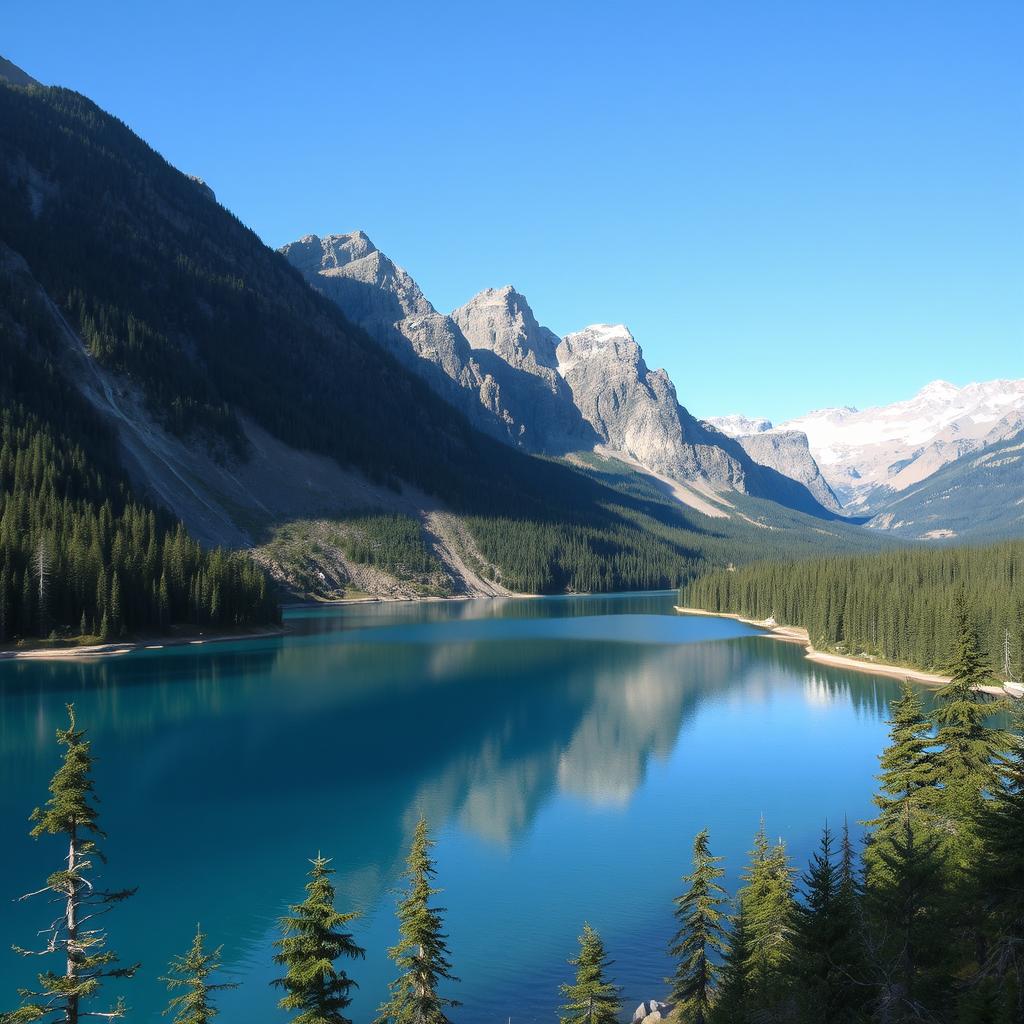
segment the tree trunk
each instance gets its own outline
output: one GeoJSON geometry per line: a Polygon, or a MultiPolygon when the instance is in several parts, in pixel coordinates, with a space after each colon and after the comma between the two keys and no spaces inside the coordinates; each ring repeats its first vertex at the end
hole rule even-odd
{"type": "MultiPolygon", "coordinates": [[[[67,954],[66,975],[67,979],[73,982],[77,977],[77,966],[75,960],[78,941],[78,883],[73,879],[73,873],[77,867],[77,831],[73,828],[71,834],[68,857],[68,870],[72,875],[72,879],[69,883],[66,905],[66,925],[67,933],[66,950],[67,954]]],[[[65,1012],[65,1024],[79,1024],[79,998],[77,993],[69,994],[65,1012]]]]}

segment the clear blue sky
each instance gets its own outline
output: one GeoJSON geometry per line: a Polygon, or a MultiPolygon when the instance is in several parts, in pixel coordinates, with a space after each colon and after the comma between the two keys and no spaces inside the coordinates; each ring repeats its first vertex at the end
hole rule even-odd
{"type": "Polygon", "coordinates": [[[1024,2],[919,0],[714,3],[386,3],[64,2],[6,5],[0,51],[42,81],[75,87],[115,113],[179,167],[207,178],[221,201],[275,246],[302,235],[360,228],[416,277],[438,309],[451,309],[484,287],[511,283],[527,295],[540,320],[561,334],[598,321],[627,322],[652,365],[668,368],[684,404],[700,416],[739,411],[781,419],[822,405],[879,403],[907,396],[932,378],[966,381],[1024,374],[1024,2]]]}

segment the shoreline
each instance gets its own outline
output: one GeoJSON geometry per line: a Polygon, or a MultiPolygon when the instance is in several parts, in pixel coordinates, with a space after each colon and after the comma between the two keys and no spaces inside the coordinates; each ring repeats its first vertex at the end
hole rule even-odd
{"type": "Polygon", "coordinates": [[[121,655],[143,650],[159,650],[169,647],[194,646],[243,640],[279,637],[288,634],[287,628],[282,626],[271,629],[258,629],[248,632],[225,634],[197,634],[179,637],[154,637],[128,641],[51,648],[35,647],[0,651],[0,661],[38,660],[90,660],[121,655]]]}
{"type": "MultiPolygon", "coordinates": [[[[786,642],[797,643],[804,647],[806,660],[817,663],[864,673],[907,679],[933,686],[944,686],[951,681],[950,677],[884,662],[875,662],[816,650],[810,642],[807,630],[801,627],[774,624],[771,620],[756,620],[733,613],[710,612],[702,609],[684,607],[676,605],[673,610],[681,614],[733,619],[766,631],[769,636],[786,642]]],[[[982,691],[993,695],[1008,696],[1005,692],[994,687],[984,687],[982,691]]]]}

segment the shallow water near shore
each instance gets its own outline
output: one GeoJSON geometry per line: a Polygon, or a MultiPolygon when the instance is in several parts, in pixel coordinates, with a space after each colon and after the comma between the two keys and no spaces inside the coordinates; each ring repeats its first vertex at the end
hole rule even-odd
{"type": "Polygon", "coordinates": [[[95,662],[5,662],[0,668],[0,1009],[10,1008],[37,965],[5,951],[13,943],[29,946],[49,917],[44,901],[9,902],[40,885],[62,856],[57,840],[27,838],[27,816],[42,801],[59,756],[52,737],[71,701],[93,741],[110,886],[139,885],[138,895],[108,917],[111,944],[126,960],[144,963],[136,979],[108,989],[126,994],[132,1020],[156,1024],[167,997],[158,980],[172,954],[187,949],[197,920],[223,950],[226,966],[241,988],[221,995],[222,1021],[287,1020],[270,988],[275,920],[301,893],[309,859],[319,852],[334,858],[339,907],[363,912],[353,928],[368,957],[349,966],[360,986],[350,1016],[369,1022],[392,974],[385,948],[395,941],[394,895],[414,823],[421,812],[431,821],[455,972],[464,980],[448,993],[462,1000],[455,1022],[551,1021],[584,919],[602,933],[629,1011],[644,998],[663,997],[673,905],[696,831],[707,825],[733,888],[762,813],[771,836],[784,836],[801,870],[826,818],[836,827],[869,817],[877,755],[885,742],[886,703],[898,690],[897,681],[809,663],[800,647],[768,638],[740,622],[674,615],[675,593],[291,609],[288,636],[135,653],[95,662]]]}

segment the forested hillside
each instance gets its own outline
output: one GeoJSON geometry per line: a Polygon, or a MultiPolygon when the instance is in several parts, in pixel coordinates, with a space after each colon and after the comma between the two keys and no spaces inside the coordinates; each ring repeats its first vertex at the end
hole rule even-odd
{"type": "Polygon", "coordinates": [[[174,623],[224,627],[276,621],[279,615],[263,572],[243,556],[201,550],[179,524],[134,498],[119,468],[114,433],[55,368],[54,357],[58,344],[49,315],[18,273],[9,265],[0,277],[0,645],[15,637],[71,634],[109,639],[137,631],[159,631],[174,623]]]}
{"type": "Polygon", "coordinates": [[[948,668],[953,654],[956,600],[963,593],[977,621],[984,659],[991,668],[1002,668],[1005,631],[1010,633],[1012,663],[1019,673],[1024,652],[1024,542],[1016,541],[981,547],[910,548],[863,556],[836,556],[797,561],[770,560],[702,575],[680,590],[680,604],[718,612],[731,612],[763,620],[771,615],[779,623],[806,626],[814,646],[852,655],[864,654],[888,661],[942,671],[948,668]]]}

